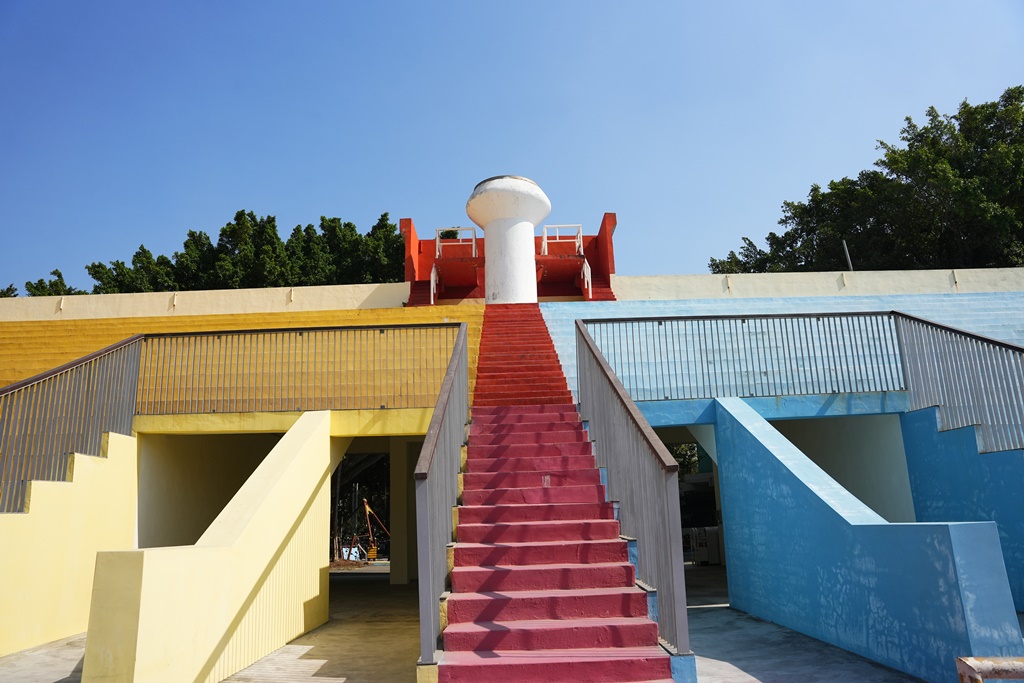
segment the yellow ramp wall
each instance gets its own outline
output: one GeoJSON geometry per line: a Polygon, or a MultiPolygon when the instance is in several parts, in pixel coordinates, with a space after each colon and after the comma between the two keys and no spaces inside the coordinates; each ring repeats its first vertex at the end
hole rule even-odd
{"type": "Polygon", "coordinates": [[[104,436],[103,457],[74,454],[70,460],[68,476],[65,482],[32,481],[29,485],[27,511],[22,514],[0,514],[0,656],[83,632],[87,628],[97,551],[122,550],[134,547],[136,507],[136,444],[134,438],[118,434],[104,436]]]}
{"type": "Polygon", "coordinates": [[[330,474],[352,439],[331,439],[329,412],[304,413],[264,460],[195,545],[99,554],[82,681],[144,681],[149,682],[220,681],[328,619],[328,557],[330,474]]]}

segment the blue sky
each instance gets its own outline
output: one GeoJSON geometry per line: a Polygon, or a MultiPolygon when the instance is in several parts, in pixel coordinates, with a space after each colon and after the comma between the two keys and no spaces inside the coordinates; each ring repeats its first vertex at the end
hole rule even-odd
{"type": "Polygon", "coordinates": [[[321,215],[339,216],[367,230],[381,213],[413,218],[421,235],[452,225],[470,225],[464,204],[477,181],[496,174],[522,174],[537,181],[553,202],[549,223],[581,223],[593,233],[605,211],[617,212],[616,253],[621,275],[705,273],[709,256],[722,257],[746,235],[758,241],[777,226],[782,201],[804,199],[811,185],[855,174],[877,160],[876,139],[896,142],[905,115],[921,121],[929,104],[951,114],[960,101],[991,102],[1007,87],[1024,82],[1024,4],[1016,0],[964,2],[926,0],[834,2],[532,2],[504,3],[182,2],[166,3],[0,0],[0,285],[38,279],[58,267],[71,285],[90,288],[85,263],[130,258],[140,244],[166,255],[180,248],[187,229],[206,230],[214,238],[239,208],[276,216],[283,238],[296,224],[317,223],[321,215]]]}

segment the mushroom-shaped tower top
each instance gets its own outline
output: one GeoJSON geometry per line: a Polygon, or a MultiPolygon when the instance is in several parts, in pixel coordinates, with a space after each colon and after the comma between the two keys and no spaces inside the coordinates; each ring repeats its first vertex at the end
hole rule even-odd
{"type": "Polygon", "coordinates": [[[535,182],[525,177],[510,175],[503,175],[489,178],[477,184],[467,203],[466,210],[470,219],[482,228],[499,219],[519,219],[515,222],[527,222],[535,226],[545,219],[551,210],[550,200],[535,182]]]}
{"type": "Polygon", "coordinates": [[[534,238],[536,225],[545,219],[551,209],[550,200],[534,181],[518,176],[505,175],[489,178],[478,184],[467,202],[466,210],[470,219],[485,231],[485,286],[487,303],[537,303],[537,285],[534,238]]]}

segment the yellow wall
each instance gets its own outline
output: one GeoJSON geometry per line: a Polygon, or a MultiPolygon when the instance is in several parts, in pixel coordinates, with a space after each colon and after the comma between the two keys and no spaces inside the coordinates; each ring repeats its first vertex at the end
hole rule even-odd
{"type": "MultiPolygon", "coordinates": [[[[92,318],[72,318],[57,316],[45,319],[14,319],[0,314],[0,387],[51,369],[136,334],[303,327],[394,325],[449,322],[468,322],[469,328],[470,366],[475,369],[484,306],[480,303],[466,305],[403,308],[262,312],[235,312],[225,308],[221,312],[199,315],[180,315],[92,318]]],[[[91,295],[84,298],[125,297],[145,295],[91,295]]],[[[0,312],[9,300],[0,299],[0,312]]]]}
{"type": "Polygon", "coordinates": [[[139,465],[139,495],[138,538],[140,548],[193,544],[197,541],[278,441],[280,434],[193,435],[138,434],[139,465]]]}
{"type": "Polygon", "coordinates": [[[97,551],[129,549],[133,547],[136,503],[136,444],[134,438],[111,433],[104,438],[104,457],[72,455],[67,482],[30,482],[27,514],[0,514],[0,656],[86,631],[97,551]]]}
{"type": "Polygon", "coordinates": [[[330,438],[330,417],[327,412],[305,413],[285,435],[194,546],[99,554],[82,681],[219,681],[327,620],[327,599],[330,474],[351,440],[330,438]]]}

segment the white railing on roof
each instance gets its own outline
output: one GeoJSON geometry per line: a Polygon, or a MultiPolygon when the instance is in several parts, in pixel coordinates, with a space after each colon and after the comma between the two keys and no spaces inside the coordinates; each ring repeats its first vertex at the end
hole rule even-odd
{"type": "Polygon", "coordinates": [[[558,242],[575,241],[576,255],[583,255],[582,232],[582,224],[566,224],[564,225],[543,225],[542,232],[541,249],[540,254],[545,256],[548,255],[548,241],[558,242]],[[567,234],[562,234],[563,231],[573,231],[567,234]]]}
{"type": "Polygon", "coordinates": [[[472,256],[477,258],[477,250],[476,227],[453,227],[451,228],[439,228],[435,230],[436,235],[435,240],[436,245],[435,252],[435,258],[441,258],[444,246],[471,244],[472,248],[472,256]],[[443,238],[441,233],[446,232],[456,231],[459,237],[451,238],[443,238]],[[464,233],[468,233],[468,237],[463,236],[464,233]]]}
{"type": "Polygon", "coordinates": [[[438,280],[437,266],[435,262],[432,266],[430,281],[430,304],[434,306],[437,290],[438,280]]]}

